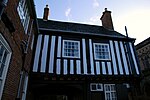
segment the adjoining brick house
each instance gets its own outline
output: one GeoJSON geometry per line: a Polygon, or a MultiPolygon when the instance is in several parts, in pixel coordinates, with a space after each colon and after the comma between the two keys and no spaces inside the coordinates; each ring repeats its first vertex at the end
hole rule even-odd
{"type": "Polygon", "coordinates": [[[36,17],[33,0],[1,0],[0,3],[0,100],[13,100],[18,99],[25,100],[28,80],[28,74],[30,70],[30,63],[32,56],[32,49],[34,37],[35,33],[38,33],[38,30],[36,21],[36,17]]]}
{"type": "Polygon", "coordinates": [[[141,89],[143,94],[141,94],[145,97],[146,97],[150,99],[150,37],[146,39],[140,43],[135,46],[139,60],[140,65],[142,73],[143,73],[143,80],[141,82],[141,89]]]}
{"type": "Polygon", "coordinates": [[[105,10],[101,18],[103,26],[90,25],[75,23],[55,21],[51,20],[47,20],[48,10],[48,5],[45,9],[44,19],[38,19],[39,33],[35,40],[35,44],[33,51],[34,52],[33,57],[30,78],[28,94],[28,100],[133,100],[133,97],[138,96],[140,81],[141,72],[137,60],[135,53],[134,44],[135,39],[127,37],[119,33],[114,30],[112,21],[111,16],[111,12],[106,9],[105,10]]]}

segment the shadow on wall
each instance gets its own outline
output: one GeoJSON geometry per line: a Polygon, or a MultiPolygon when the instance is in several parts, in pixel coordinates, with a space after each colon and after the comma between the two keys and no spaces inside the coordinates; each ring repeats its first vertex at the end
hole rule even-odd
{"type": "Polygon", "coordinates": [[[144,78],[141,82],[141,87],[142,95],[137,97],[134,97],[134,100],[150,100],[150,76],[148,76],[144,78]]]}

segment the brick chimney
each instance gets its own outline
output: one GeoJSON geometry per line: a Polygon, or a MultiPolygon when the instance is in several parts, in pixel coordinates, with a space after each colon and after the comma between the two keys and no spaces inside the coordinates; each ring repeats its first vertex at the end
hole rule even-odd
{"type": "Polygon", "coordinates": [[[112,19],[111,15],[111,11],[108,11],[106,7],[105,10],[103,13],[102,17],[100,19],[102,22],[102,26],[107,29],[112,30],[114,30],[112,19]]]}
{"type": "Polygon", "coordinates": [[[47,4],[46,7],[44,9],[43,20],[46,21],[48,20],[49,12],[49,8],[47,4]]]}

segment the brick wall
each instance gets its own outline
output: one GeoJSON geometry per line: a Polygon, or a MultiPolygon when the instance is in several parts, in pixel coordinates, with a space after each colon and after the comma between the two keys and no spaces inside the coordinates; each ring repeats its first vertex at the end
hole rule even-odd
{"type": "MultiPolygon", "coordinates": [[[[4,12],[8,17],[13,24],[15,28],[15,32],[9,32],[8,28],[5,25],[1,19],[0,22],[0,31],[5,38],[8,43],[10,46],[12,50],[12,54],[10,64],[8,70],[7,75],[3,92],[2,99],[3,100],[15,100],[16,96],[17,96],[17,92],[20,78],[20,73],[22,69],[23,63],[23,58],[22,60],[23,55],[21,47],[22,40],[26,40],[28,39],[28,35],[26,34],[24,34],[24,30],[22,24],[21,24],[19,16],[17,11],[18,1],[19,0],[8,0],[8,2],[7,7],[6,7],[4,12]]],[[[30,67],[30,64],[32,56],[32,50],[30,48],[31,41],[32,37],[30,38],[28,54],[26,55],[25,66],[24,66],[27,71],[29,71],[30,67]]],[[[32,31],[32,33],[36,32],[37,31],[32,31]]],[[[35,28],[32,29],[35,30],[35,28]]],[[[31,21],[30,24],[31,26],[31,21]]]]}
{"type": "Polygon", "coordinates": [[[138,55],[140,66],[142,71],[145,70],[150,69],[150,38],[147,38],[147,39],[137,45],[136,46],[136,50],[138,55]]]}

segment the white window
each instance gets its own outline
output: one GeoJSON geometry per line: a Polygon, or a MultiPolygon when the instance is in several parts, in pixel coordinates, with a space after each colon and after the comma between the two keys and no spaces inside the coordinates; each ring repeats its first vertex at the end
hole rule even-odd
{"type": "Polygon", "coordinates": [[[110,54],[109,45],[107,44],[98,43],[94,43],[94,55],[96,60],[110,60],[110,54]]]}
{"type": "Polygon", "coordinates": [[[115,84],[106,84],[104,85],[105,93],[105,100],[117,100],[117,97],[115,84]]]}
{"type": "Polygon", "coordinates": [[[79,58],[80,56],[80,42],[79,41],[67,40],[63,40],[63,57],[75,58],[79,58]]]}
{"type": "Polygon", "coordinates": [[[1,100],[3,90],[5,81],[8,68],[11,56],[12,52],[8,44],[4,38],[3,37],[1,33],[0,34],[0,100],[1,100]]]}
{"type": "Polygon", "coordinates": [[[20,19],[25,31],[26,34],[27,32],[30,18],[27,4],[26,0],[20,0],[18,5],[17,9],[20,19]]]}
{"type": "Polygon", "coordinates": [[[103,91],[103,85],[99,83],[91,83],[90,86],[91,91],[103,91]]]}

